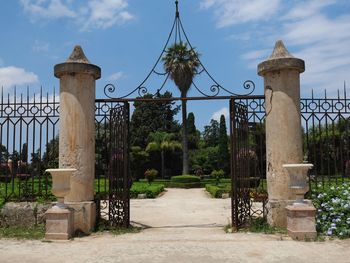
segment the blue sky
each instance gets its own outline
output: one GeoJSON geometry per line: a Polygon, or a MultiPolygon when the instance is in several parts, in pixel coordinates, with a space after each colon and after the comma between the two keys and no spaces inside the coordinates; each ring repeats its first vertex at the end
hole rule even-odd
{"type": "MultiPolygon", "coordinates": [[[[145,77],[160,53],[168,34],[174,18],[174,0],[20,0],[16,1],[0,0],[0,85],[7,91],[12,91],[14,86],[23,87],[29,86],[34,93],[41,86],[50,93],[53,87],[59,87],[58,81],[53,75],[53,66],[64,61],[69,55],[75,44],[81,45],[90,61],[102,68],[102,79],[97,81],[97,97],[103,98],[103,87],[110,82],[117,85],[119,96],[135,88],[145,77]]],[[[342,88],[344,81],[350,82],[350,0],[220,0],[180,0],[180,9],[182,21],[192,43],[201,54],[201,60],[217,81],[227,89],[237,93],[244,92],[242,85],[245,80],[250,79],[256,83],[256,94],[262,94],[262,79],[256,75],[257,64],[269,56],[276,40],[282,39],[292,54],[306,61],[306,71],[302,76],[302,95],[309,95],[312,88],[320,95],[325,89],[334,94],[338,88],[342,88]]],[[[194,111],[197,118],[197,125],[200,129],[213,117],[218,118],[221,113],[228,114],[227,102],[189,102],[189,111],[194,111]]],[[[204,78],[199,82],[203,90],[208,91],[211,84],[204,78]]],[[[178,96],[177,91],[170,82],[166,88],[178,96]]],[[[156,80],[149,84],[158,89],[156,80]]],[[[198,95],[193,88],[190,95],[198,95]]]]}

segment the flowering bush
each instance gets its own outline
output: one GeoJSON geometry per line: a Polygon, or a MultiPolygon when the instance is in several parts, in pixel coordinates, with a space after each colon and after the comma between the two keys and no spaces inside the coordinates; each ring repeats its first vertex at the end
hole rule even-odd
{"type": "Polygon", "coordinates": [[[345,183],[339,186],[332,186],[328,189],[327,189],[322,193],[316,193],[312,195],[313,203],[317,210],[316,222],[317,230],[320,234],[331,236],[336,236],[341,238],[350,237],[350,183],[345,183]]]}

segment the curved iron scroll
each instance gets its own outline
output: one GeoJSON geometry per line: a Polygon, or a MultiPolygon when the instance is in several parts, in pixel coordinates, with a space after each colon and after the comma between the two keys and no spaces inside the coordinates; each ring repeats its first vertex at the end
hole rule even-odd
{"type": "MultiPolygon", "coordinates": [[[[128,93],[122,96],[114,96],[117,92],[117,86],[113,84],[107,84],[104,88],[104,92],[105,96],[111,99],[124,99],[134,94],[137,96],[141,97],[148,93],[153,94],[153,97],[156,97],[163,88],[169,79],[169,73],[165,72],[161,72],[157,70],[157,67],[165,53],[166,53],[171,39],[173,39],[175,44],[179,43],[187,43],[190,48],[194,51],[194,48],[190,42],[182,23],[178,7],[178,1],[175,1],[176,7],[176,11],[175,18],[166,42],[163,48],[161,53],[157,59],[155,63],[149,72],[144,80],[135,88],[128,93]],[[149,91],[146,84],[152,75],[155,75],[164,78],[160,87],[153,93],[149,91]]],[[[215,97],[223,93],[230,96],[243,96],[250,95],[255,91],[255,86],[254,81],[248,80],[243,83],[243,88],[246,92],[240,94],[229,90],[224,87],[218,83],[203,64],[198,56],[197,59],[201,68],[196,74],[198,76],[205,74],[209,79],[210,81],[208,90],[206,91],[199,88],[195,81],[192,82],[192,86],[203,96],[208,97],[215,97]]]]}

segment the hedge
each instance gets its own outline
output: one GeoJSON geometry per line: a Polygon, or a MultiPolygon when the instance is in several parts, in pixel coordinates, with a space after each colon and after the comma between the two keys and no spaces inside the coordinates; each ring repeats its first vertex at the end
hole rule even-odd
{"type": "Polygon", "coordinates": [[[134,182],[130,190],[130,197],[133,198],[137,198],[139,194],[146,194],[147,198],[156,198],[160,193],[164,191],[164,186],[163,184],[159,184],[153,183],[151,185],[147,183],[138,182],[134,182]]]}
{"type": "Polygon", "coordinates": [[[175,176],[171,177],[171,182],[174,183],[200,183],[200,177],[191,175],[178,175],[180,176],[175,176]]]}
{"type": "Polygon", "coordinates": [[[230,193],[231,191],[231,186],[228,184],[219,184],[218,186],[210,184],[207,184],[205,187],[207,192],[208,191],[211,195],[212,197],[217,198],[222,198],[222,194],[226,193],[230,193]]]}

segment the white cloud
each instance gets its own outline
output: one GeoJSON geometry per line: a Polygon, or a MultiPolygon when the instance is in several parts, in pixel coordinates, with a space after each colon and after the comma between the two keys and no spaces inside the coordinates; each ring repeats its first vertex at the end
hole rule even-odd
{"type": "Polygon", "coordinates": [[[100,29],[105,29],[113,26],[122,24],[134,18],[132,14],[127,11],[128,4],[127,0],[89,0],[85,1],[79,0],[75,1],[69,0],[20,0],[25,12],[29,13],[34,20],[42,18],[47,19],[70,18],[83,30],[100,29]]]}
{"type": "Polygon", "coordinates": [[[132,14],[124,10],[129,6],[125,0],[90,0],[87,5],[88,7],[88,18],[83,25],[83,29],[86,30],[90,28],[101,28],[103,29],[108,28],[116,24],[122,24],[134,18],[132,14]]]}
{"type": "Polygon", "coordinates": [[[336,0],[321,0],[323,1],[317,0],[308,0],[304,1],[301,1],[294,6],[284,17],[284,19],[300,19],[309,17],[320,12],[321,9],[325,7],[336,3],[338,1],[336,0]]]}
{"type": "Polygon", "coordinates": [[[0,86],[5,88],[9,88],[14,86],[17,85],[21,85],[35,83],[39,80],[37,75],[32,72],[29,72],[22,68],[14,67],[15,66],[11,66],[7,67],[0,67],[0,86]]]}
{"type": "Polygon", "coordinates": [[[340,4],[343,2],[334,0],[316,1],[295,1],[292,6],[283,6],[284,9],[288,10],[287,15],[280,16],[276,15],[270,26],[276,33],[272,33],[263,26],[259,28],[262,32],[265,32],[265,36],[257,36],[255,40],[258,43],[262,43],[261,48],[257,50],[252,50],[241,56],[242,59],[247,60],[249,68],[256,68],[257,64],[266,58],[266,47],[269,50],[268,55],[272,52],[273,45],[272,40],[282,39],[295,56],[304,59],[306,63],[306,71],[302,75],[302,86],[309,96],[309,90],[314,89],[316,93],[321,93],[325,88],[331,93],[335,93],[337,89],[341,89],[344,81],[350,82],[350,15],[339,13],[336,14],[328,12],[330,5],[340,4]]]}
{"type": "Polygon", "coordinates": [[[205,9],[214,8],[218,27],[225,27],[241,23],[251,22],[252,21],[267,20],[278,11],[281,1],[279,0],[268,0],[268,4],[266,0],[252,0],[248,1],[244,0],[202,0],[201,7],[205,9]]]}
{"type": "Polygon", "coordinates": [[[222,115],[224,115],[226,120],[227,121],[229,117],[229,109],[226,107],[223,108],[218,111],[214,112],[211,118],[212,119],[219,121],[220,121],[221,114],[222,115]]]}
{"type": "Polygon", "coordinates": [[[63,4],[61,0],[21,0],[21,3],[25,11],[29,13],[34,16],[42,17],[47,18],[57,18],[72,17],[76,17],[77,13],[72,10],[64,3],[63,4]]]}
{"type": "Polygon", "coordinates": [[[121,71],[119,72],[117,72],[110,75],[107,79],[110,81],[115,81],[120,79],[124,77],[125,77],[125,73],[121,71]]]}

